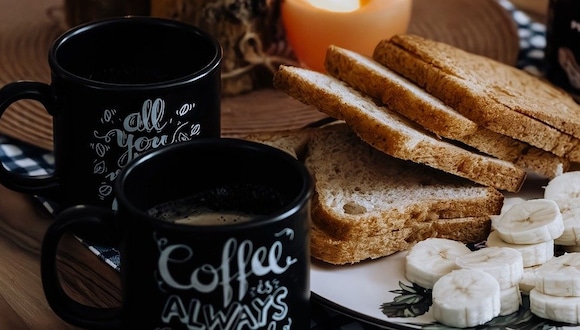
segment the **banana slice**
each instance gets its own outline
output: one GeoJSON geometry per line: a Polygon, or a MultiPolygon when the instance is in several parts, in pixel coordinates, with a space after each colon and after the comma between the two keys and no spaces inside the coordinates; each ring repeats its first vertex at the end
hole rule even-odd
{"type": "Polygon", "coordinates": [[[522,255],[523,265],[524,268],[542,264],[554,257],[554,240],[532,244],[515,244],[504,242],[499,236],[498,231],[491,231],[486,241],[486,247],[506,247],[515,249],[522,255]]]}
{"type": "Polygon", "coordinates": [[[557,176],[550,180],[545,188],[544,194],[544,198],[556,201],[561,199],[580,198],[580,171],[570,171],[557,176]]]}
{"type": "Polygon", "coordinates": [[[554,258],[540,266],[535,272],[536,280],[536,285],[535,289],[544,294],[548,295],[564,297],[580,297],[580,253],[567,253],[554,258]]]}
{"type": "Polygon", "coordinates": [[[561,236],[555,239],[555,244],[561,245],[568,246],[580,245],[580,198],[570,198],[564,199],[556,200],[563,218],[564,230],[561,236]]]}
{"type": "Polygon", "coordinates": [[[471,250],[462,243],[454,240],[438,238],[429,238],[418,243],[411,248],[406,256],[405,273],[407,279],[412,282],[429,289],[433,288],[434,283],[442,276],[457,268],[455,261],[456,257],[466,254],[471,253],[471,250]]]}
{"type": "Polygon", "coordinates": [[[499,217],[515,204],[522,202],[523,202],[527,199],[524,199],[520,197],[511,197],[505,199],[500,212],[499,215],[489,215],[492,220],[492,222],[496,221],[496,219],[501,218],[499,217]]]}
{"type": "Polygon", "coordinates": [[[556,202],[548,199],[534,199],[515,204],[498,218],[493,224],[494,227],[503,241],[514,244],[534,244],[553,240],[561,236],[564,230],[564,226],[561,212],[556,202]]]}
{"type": "Polygon", "coordinates": [[[504,247],[488,247],[460,256],[456,258],[456,264],[463,269],[479,269],[493,276],[499,283],[501,290],[517,286],[523,277],[523,264],[522,255],[515,249],[504,247]]]}
{"type": "Polygon", "coordinates": [[[500,290],[500,311],[499,315],[502,316],[508,315],[515,312],[519,310],[522,300],[521,293],[518,285],[503,289],[500,290]]]}
{"type": "Polygon", "coordinates": [[[479,269],[463,269],[459,270],[455,270],[441,277],[435,284],[432,291],[433,315],[434,319],[445,325],[459,328],[472,327],[483,324],[498,316],[501,308],[499,283],[489,274],[479,269]]]}
{"type": "Polygon", "coordinates": [[[540,265],[535,265],[537,266],[525,267],[524,268],[524,275],[522,279],[519,283],[519,288],[522,293],[524,293],[529,294],[529,293],[536,285],[536,278],[535,273],[536,269],[540,267],[540,265]]]}
{"type": "Polygon", "coordinates": [[[545,319],[549,319],[555,321],[576,324],[580,324],[580,297],[563,297],[548,295],[541,292],[536,287],[530,291],[529,297],[530,303],[530,311],[537,316],[545,319]]]}

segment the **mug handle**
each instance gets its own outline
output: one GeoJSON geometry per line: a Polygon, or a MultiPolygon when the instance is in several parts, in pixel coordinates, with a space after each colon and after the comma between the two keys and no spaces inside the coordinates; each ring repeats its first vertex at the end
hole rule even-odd
{"type": "Polygon", "coordinates": [[[121,329],[121,307],[109,308],[101,308],[84,305],[76,301],[66,294],[61,285],[57,269],[57,254],[59,242],[65,233],[87,228],[100,231],[114,237],[117,231],[114,225],[114,211],[92,206],[74,206],[63,211],[48,228],[43,239],[41,253],[41,278],[45,296],[52,310],[63,320],[73,325],[91,329],[121,329]]]}
{"type": "MultiPolygon", "coordinates": [[[[36,100],[41,103],[49,114],[53,115],[52,110],[54,105],[50,86],[44,83],[28,81],[18,81],[7,84],[0,89],[0,116],[2,116],[7,108],[13,103],[19,100],[28,99],[36,100]]],[[[55,174],[32,176],[16,173],[9,170],[2,164],[0,164],[0,182],[9,189],[24,193],[30,193],[42,195],[46,195],[47,197],[54,196],[58,187],[57,179],[55,174]]]]}

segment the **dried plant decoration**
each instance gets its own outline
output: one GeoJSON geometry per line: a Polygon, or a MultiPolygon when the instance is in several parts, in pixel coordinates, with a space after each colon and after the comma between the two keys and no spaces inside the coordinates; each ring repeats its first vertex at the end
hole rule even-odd
{"type": "Polygon", "coordinates": [[[285,40],[279,12],[280,0],[151,0],[151,15],[179,20],[195,25],[214,35],[220,42],[223,48],[222,77],[222,92],[224,96],[231,96],[240,94],[264,87],[271,87],[272,76],[279,64],[296,64],[290,49],[285,40]]]}

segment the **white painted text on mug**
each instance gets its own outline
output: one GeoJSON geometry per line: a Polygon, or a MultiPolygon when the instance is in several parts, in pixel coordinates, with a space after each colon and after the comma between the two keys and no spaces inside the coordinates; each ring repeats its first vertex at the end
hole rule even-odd
{"type": "MultiPolygon", "coordinates": [[[[289,329],[292,321],[288,316],[288,307],[285,300],[289,290],[272,276],[266,279],[259,279],[256,286],[250,286],[247,278],[254,277],[260,278],[270,274],[283,274],[298,260],[290,256],[284,256],[284,242],[276,239],[270,247],[262,246],[255,249],[251,240],[240,241],[232,238],[225,242],[219,265],[201,264],[193,270],[188,283],[180,283],[171,275],[171,266],[182,265],[186,262],[194,262],[195,252],[186,244],[169,244],[165,239],[158,239],[158,246],[161,252],[158,262],[158,283],[174,290],[183,290],[207,294],[216,291],[221,287],[223,302],[223,306],[204,305],[202,301],[193,298],[189,301],[184,301],[177,295],[170,295],[166,301],[162,321],[166,324],[176,318],[193,329],[208,329],[219,324],[219,329],[240,329],[242,324],[249,329],[267,328],[272,329],[289,329]],[[203,282],[198,278],[202,275],[207,276],[212,280],[203,282]],[[238,293],[234,290],[233,282],[237,282],[238,293]],[[250,293],[251,301],[243,300],[250,293]]],[[[288,228],[274,235],[278,238],[293,241],[294,231],[288,228]]]]}
{"type": "Polygon", "coordinates": [[[108,126],[105,133],[100,133],[97,128],[94,132],[95,142],[90,144],[97,158],[93,162],[93,173],[103,177],[101,185],[98,189],[98,194],[101,199],[107,198],[113,192],[112,184],[122,168],[129,162],[143,152],[176,142],[190,141],[191,137],[199,135],[201,131],[201,125],[197,123],[192,123],[182,118],[195,109],[196,103],[184,103],[172,113],[166,114],[165,103],[163,99],[148,99],[143,102],[141,111],[130,113],[123,118],[116,118],[118,112],[114,109],[105,109],[100,120],[104,126],[114,125],[113,129],[108,126]],[[107,160],[106,156],[114,147],[123,150],[115,161],[107,160]],[[173,130],[169,131],[165,130],[167,123],[172,123],[173,130]],[[120,121],[122,127],[117,127],[120,121]],[[144,133],[151,134],[145,137],[144,133]]]}

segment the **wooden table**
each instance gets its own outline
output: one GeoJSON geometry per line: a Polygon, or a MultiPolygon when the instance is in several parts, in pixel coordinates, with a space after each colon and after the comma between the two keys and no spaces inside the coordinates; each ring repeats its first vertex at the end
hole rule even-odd
{"type": "MultiPolygon", "coordinates": [[[[43,293],[40,275],[40,249],[43,236],[52,219],[45,209],[32,198],[0,186],[0,329],[75,329],[61,320],[60,320],[49,307],[43,293]]],[[[72,236],[66,236],[61,242],[58,266],[61,274],[63,286],[70,296],[84,304],[101,307],[112,307],[120,305],[120,281],[118,272],[104,263],[72,236]]]]}

